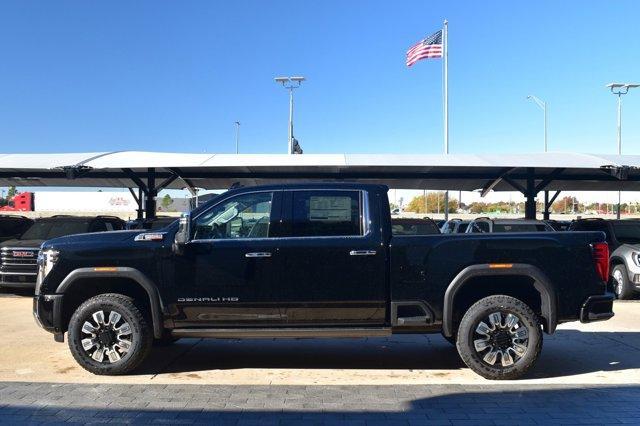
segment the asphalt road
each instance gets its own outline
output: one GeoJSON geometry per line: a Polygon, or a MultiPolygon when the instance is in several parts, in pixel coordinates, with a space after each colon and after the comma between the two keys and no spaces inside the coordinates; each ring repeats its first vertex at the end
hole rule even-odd
{"type": "Polygon", "coordinates": [[[640,423],[640,309],[639,302],[616,302],[614,319],[604,323],[563,325],[554,336],[545,336],[543,352],[533,372],[524,380],[497,383],[482,379],[464,366],[453,347],[438,335],[404,336],[371,339],[247,340],[218,340],[184,339],[170,347],[155,348],[148,362],[136,374],[119,377],[94,376],[80,368],[71,357],[66,344],[55,343],[50,335],[37,327],[31,315],[30,298],[1,295],[0,303],[0,422],[116,422],[266,424],[312,423],[319,424],[597,424],[640,423]]]}

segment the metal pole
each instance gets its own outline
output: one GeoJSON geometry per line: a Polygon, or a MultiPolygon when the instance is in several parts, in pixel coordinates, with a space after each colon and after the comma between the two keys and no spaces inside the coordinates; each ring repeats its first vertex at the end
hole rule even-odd
{"type": "Polygon", "coordinates": [[[236,154],[240,153],[239,152],[239,140],[240,122],[238,121],[235,122],[236,126],[236,139],[235,143],[236,147],[236,154]]]}
{"type": "Polygon", "coordinates": [[[288,152],[289,154],[293,154],[293,87],[289,88],[290,95],[289,104],[290,108],[289,115],[289,133],[288,148],[288,152]]]}
{"type": "MultiPolygon", "coordinates": [[[[443,27],[443,89],[444,103],[443,107],[444,111],[443,113],[444,119],[444,151],[445,155],[449,153],[449,128],[448,105],[448,21],[445,19],[443,27]]],[[[448,195],[448,191],[446,191],[444,201],[444,219],[448,221],[449,210],[448,195]]]]}
{"type": "MultiPolygon", "coordinates": [[[[617,135],[618,153],[620,156],[622,152],[621,137],[622,139],[621,132],[621,124],[622,126],[621,117],[621,93],[618,93],[617,117],[617,135]]],[[[616,217],[618,219],[620,219],[621,199],[621,191],[618,191],[618,203],[616,217]]]]}

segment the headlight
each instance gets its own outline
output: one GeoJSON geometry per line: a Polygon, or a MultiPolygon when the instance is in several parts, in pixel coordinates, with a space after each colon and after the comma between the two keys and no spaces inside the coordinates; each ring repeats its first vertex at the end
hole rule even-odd
{"type": "Polygon", "coordinates": [[[40,289],[41,285],[45,278],[51,271],[58,260],[59,251],[52,249],[39,250],[37,261],[38,271],[36,283],[35,294],[40,294],[40,289]]]}
{"type": "Polygon", "coordinates": [[[640,266],[640,252],[632,252],[631,255],[633,262],[638,266],[640,266]]]}

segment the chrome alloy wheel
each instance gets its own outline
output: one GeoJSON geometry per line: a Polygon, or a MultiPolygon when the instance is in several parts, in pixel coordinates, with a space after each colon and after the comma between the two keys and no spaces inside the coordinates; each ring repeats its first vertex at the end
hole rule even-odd
{"type": "Polygon", "coordinates": [[[105,321],[105,312],[101,310],[93,313],[91,319],[85,321],[82,327],[82,338],[81,343],[83,348],[92,359],[100,363],[104,362],[113,363],[117,362],[131,349],[131,342],[132,330],[128,322],[123,319],[122,315],[115,311],[109,312],[108,320],[105,321]]]}
{"type": "Polygon", "coordinates": [[[615,269],[612,274],[615,282],[614,290],[615,294],[619,297],[622,293],[624,288],[624,278],[621,270],[619,269],[615,269]]]}
{"type": "Polygon", "coordinates": [[[474,335],[474,348],[482,360],[491,366],[495,366],[499,357],[502,367],[509,367],[513,365],[527,353],[528,345],[529,341],[528,336],[528,329],[520,323],[520,319],[515,315],[510,313],[506,314],[499,312],[492,312],[484,321],[480,321],[475,330],[474,335]]]}

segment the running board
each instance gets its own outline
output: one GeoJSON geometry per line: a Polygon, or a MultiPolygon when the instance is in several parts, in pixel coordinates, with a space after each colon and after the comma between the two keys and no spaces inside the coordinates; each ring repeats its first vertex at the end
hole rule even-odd
{"type": "Polygon", "coordinates": [[[174,329],[170,332],[173,337],[196,338],[229,338],[233,339],[248,338],[346,338],[369,337],[383,337],[391,335],[391,328],[279,328],[247,329],[235,329],[213,328],[209,329],[201,328],[186,328],[184,329],[174,329]]]}

